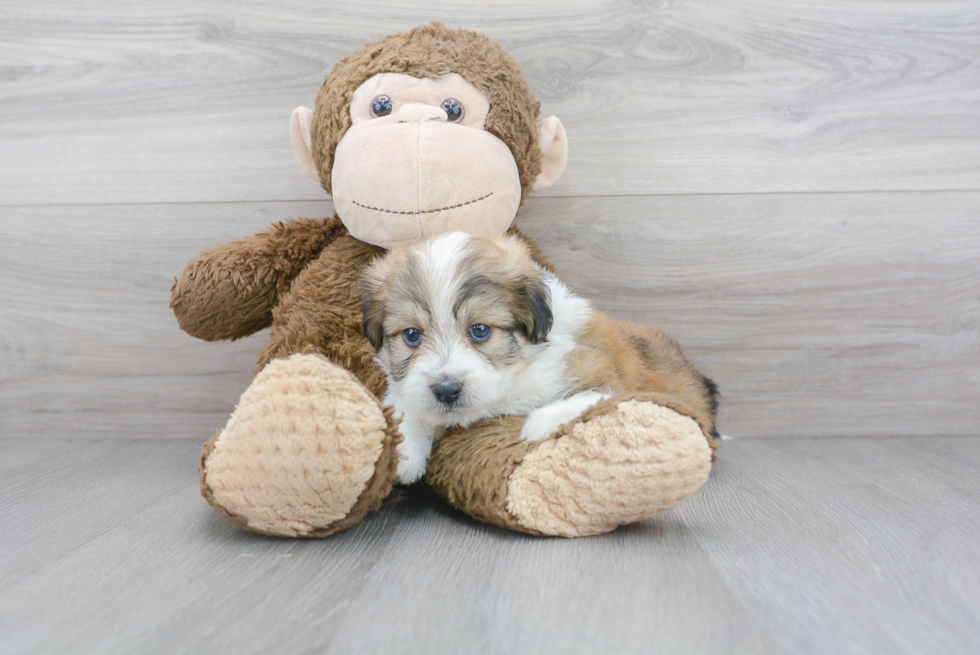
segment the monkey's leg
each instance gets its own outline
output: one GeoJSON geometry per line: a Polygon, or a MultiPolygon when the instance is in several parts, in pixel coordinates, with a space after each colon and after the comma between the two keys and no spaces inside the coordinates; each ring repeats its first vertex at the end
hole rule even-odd
{"type": "Polygon", "coordinates": [[[355,525],[390,493],[397,464],[398,424],[379,402],[351,373],[316,354],[299,354],[271,361],[258,373],[223,430],[206,444],[200,466],[200,479],[203,496],[229,521],[251,531],[278,536],[325,536],[355,525]]]}
{"type": "Polygon", "coordinates": [[[544,441],[529,442],[520,439],[524,417],[507,417],[490,420],[447,434],[435,447],[425,479],[449,503],[481,521],[536,535],[575,537],[602,533],[655,515],[686,499],[704,484],[711,470],[712,448],[708,436],[686,407],[664,395],[647,393],[617,395],[598,403],[544,441]]]}

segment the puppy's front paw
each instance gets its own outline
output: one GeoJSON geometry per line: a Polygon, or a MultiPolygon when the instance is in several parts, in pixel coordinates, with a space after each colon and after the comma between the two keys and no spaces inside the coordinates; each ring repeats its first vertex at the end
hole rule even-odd
{"type": "Polygon", "coordinates": [[[400,461],[396,473],[396,482],[405,485],[413,484],[422,478],[426,470],[427,458],[409,455],[400,461]]]}
{"type": "Polygon", "coordinates": [[[566,399],[549,404],[530,413],[522,429],[521,438],[528,441],[540,441],[545,439],[555,432],[560,426],[576,418],[587,409],[608,395],[597,392],[582,392],[566,399]]]}
{"type": "Polygon", "coordinates": [[[434,436],[431,429],[427,429],[414,420],[407,419],[402,422],[400,429],[404,440],[397,446],[401,458],[396,471],[396,482],[407,485],[415,482],[422,478],[426,470],[428,459],[431,453],[434,436]]]}
{"type": "Polygon", "coordinates": [[[540,441],[545,439],[557,430],[562,423],[559,409],[553,405],[549,405],[538,409],[529,414],[521,432],[521,438],[527,441],[540,441]]]}

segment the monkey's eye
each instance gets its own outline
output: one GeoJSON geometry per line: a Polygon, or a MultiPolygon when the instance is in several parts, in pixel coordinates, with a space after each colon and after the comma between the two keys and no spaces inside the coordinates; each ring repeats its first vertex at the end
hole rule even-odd
{"type": "Polygon", "coordinates": [[[444,101],[441,106],[447,114],[447,122],[458,122],[463,117],[464,109],[461,103],[456,98],[449,98],[444,101]]]}
{"type": "Polygon", "coordinates": [[[375,117],[381,117],[389,115],[392,111],[393,107],[392,99],[386,95],[380,95],[372,101],[372,112],[375,117]]]}
{"type": "Polygon", "coordinates": [[[469,335],[471,340],[475,343],[482,343],[488,340],[492,333],[492,329],[490,326],[483,324],[475,324],[469,328],[469,335]]]}
{"type": "Polygon", "coordinates": [[[421,344],[422,338],[422,331],[416,328],[407,328],[402,333],[403,339],[407,345],[413,348],[417,348],[421,344]]]}

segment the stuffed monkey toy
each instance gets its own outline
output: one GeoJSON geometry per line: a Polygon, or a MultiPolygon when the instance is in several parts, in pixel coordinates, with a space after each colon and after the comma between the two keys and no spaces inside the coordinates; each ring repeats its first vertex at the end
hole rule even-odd
{"type": "MultiPolygon", "coordinates": [[[[205,340],[237,339],[271,326],[271,338],[259,357],[257,373],[225,426],[205,446],[199,465],[202,494],[226,519],[250,531],[279,536],[325,536],[353,526],[388,496],[397,480],[399,433],[391,408],[381,406],[386,382],[362,329],[361,272],[388,247],[454,230],[490,238],[507,232],[528,192],[554,184],[566,166],[567,140],[561,124],[554,115],[538,122],[539,107],[518,64],[500,45],[479,34],[435,23],[368,44],[337,63],[320,88],[313,111],[298,107],[291,119],[290,136],[301,166],[333,197],[336,217],[286,221],[252,236],[202,252],[188,264],[172,289],[171,306],[184,332],[205,340]]],[[[716,440],[714,387],[700,375],[697,390],[651,389],[605,399],[543,441],[527,443],[519,438],[524,417],[499,417],[449,432],[435,445],[424,480],[446,501],[478,520],[525,533],[573,537],[600,533],[652,516],[688,497],[708,479],[716,440]]],[[[522,236],[539,265],[549,268],[538,247],[522,236]]],[[[639,343],[635,357],[648,355],[639,343]]]]}

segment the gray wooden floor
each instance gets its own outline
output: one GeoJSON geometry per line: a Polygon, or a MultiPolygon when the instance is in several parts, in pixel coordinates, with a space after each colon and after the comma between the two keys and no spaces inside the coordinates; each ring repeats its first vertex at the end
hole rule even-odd
{"type": "Polygon", "coordinates": [[[258,2],[4,0],[0,9],[0,653],[942,653],[980,653],[980,11],[977,0],[838,1],[722,0],[432,0],[424,6],[392,0],[258,2]],[[654,520],[601,537],[573,541],[534,539],[489,528],[406,491],[349,533],[318,541],[275,540],[247,535],[222,521],[198,495],[195,467],[201,444],[222,425],[250,379],[264,333],[233,343],[203,344],[180,332],[166,305],[173,277],[196,252],[291,217],[330,215],[333,205],[294,162],[286,127],[293,107],[311,104],[325,72],[360,43],[432,20],[475,29],[501,41],[524,67],[545,113],[561,117],[571,143],[568,169],[557,185],[528,199],[516,223],[539,242],[569,284],[615,316],[661,324],[724,392],[719,427],[729,436],[709,483],[695,498],[654,520]]]}
{"type": "Polygon", "coordinates": [[[976,653],[980,640],[980,451],[976,437],[894,439],[744,439],[727,442],[709,484],[690,501],[661,516],[605,536],[575,540],[529,538],[475,523],[425,498],[402,493],[352,531],[328,539],[299,541],[256,537],[228,525],[200,500],[193,467],[200,445],[186,440],[3,439],[0,447],[0,653],[870,653],[976,653]]]}

